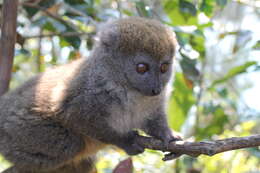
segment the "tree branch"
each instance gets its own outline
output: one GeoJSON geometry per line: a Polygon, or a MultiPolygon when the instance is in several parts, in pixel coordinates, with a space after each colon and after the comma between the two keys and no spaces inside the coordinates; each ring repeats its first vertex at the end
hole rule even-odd
{"type": "Polygon", "coordinates": [[[23,36],[24,39],[29,39],[38,38],[42,37],[40,38],[47,37],[61,36],[65,37],[78,36],[84,36],[84,35],[88,36],[89,34],[85,32],[66,32],[62,33],[57,33],[43,34],[37,35],[27,36],[23,36]]]}
{"type": "MultiPolygon", "coordinates": [[[[257,147],[260,146],[260,135],[251,135],[253,136],[242,137],[238,137],[228,138],[221,140],[205,141],[197,142],[177,141],[170,143],[168,147],[164,145],[163,145],[162,141],[158,140],[154,138],[150,137],[139,136],[137,139],[139,144],[143,146],[148,149],[159,150],[166,152],[169,152],[174,153],[179,156],[185,154],[193,157],[197,157],[202,154],[204,155],[213,156],[213,155],[227,151],[235,150],[243,148],[257,147]]],[[[165,160],[169,160],[167,157],[163,159],[165,160]]]]}
{"type": "Polygon", "coordinates": [[[2,17],[1,36],[0,45],[0,96],[2,95],[8,90],[11,77],[11,73],[12,69],[14,54],[14,50],[16,39],[16,34],[17,16],[17,12],[18,0],[4,0],[3,4],[2,17]]]}

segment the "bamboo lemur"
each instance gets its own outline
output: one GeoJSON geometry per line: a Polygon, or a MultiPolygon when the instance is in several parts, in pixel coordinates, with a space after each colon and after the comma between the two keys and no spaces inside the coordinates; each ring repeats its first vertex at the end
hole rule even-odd
{"type": "Polygon", "coordinates": [[[165,110],[165,87],[171,76],[171,71],[175,48],[175,38],[173,33],[158,21],[136,17],[115,20],[104,25],[98,34],[98,39],[91,54],[88,58],[83,58],[68,64],[51,69],[34,77],[17,89],[2,96],[0,100],[0,153],[14,165],[3,173],[36,173],[40,172],[53,173],[88,173],[93,167],[92,158],[96,152],[108,144],[112,144],[123,149],[130,155],[142,153],[145,149],[137,143],[135,139],[138,134],[134,129],[141,129],[149,135],[160,139],[167,143],[176,138],[171,132],[167,124],[165,110]]]}

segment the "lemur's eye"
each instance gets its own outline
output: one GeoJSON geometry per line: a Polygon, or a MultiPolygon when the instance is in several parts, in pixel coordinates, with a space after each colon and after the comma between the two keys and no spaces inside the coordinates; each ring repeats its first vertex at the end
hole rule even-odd
{"type": "Polygon", "coordinates": [[[141,74],[143,74],[149,70],[149,68],[148,64],[142,63],[138,64],[137,63],[136,71],[141,74]]]}
{"type": "Polygon", "coordinates": [[[169,63],[165,63],[161,65],[160,69],[161,73],[164,73],[168,71],[169,67],[169,63]]]}

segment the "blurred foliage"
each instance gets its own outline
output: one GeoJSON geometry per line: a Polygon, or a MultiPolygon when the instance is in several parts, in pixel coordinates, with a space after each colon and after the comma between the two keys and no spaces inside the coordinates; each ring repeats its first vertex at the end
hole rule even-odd
{"type": "MultiPolygon", "coordinates": [[[[259,124],[260,116],[259,111],[247,104],[243,97],[244,91],[253,86],[256,78],[251,79],[250,74],[259,74],[260,67],[259,60],[260,41],[259,32],[259,2],[252,0],[235,1],[225,0],[154,0],[150,1],[145,0],[28,0],[21,0],[18,19],[18,30],[15,61],[13,67],[12,88],[19,85],[30,77],[52,66],[66,63],[74,59],[89,55],[94,43],[96,31],[100,23],[111,19],[129,16],[138,16],[154,18],[169,26],[176,34],[179,45],[176,57],[174,81],[172,85],[173,91],[168,103],[169,124],[174,130],[181,131],[185,138],[200,140],[215,139],[236,136],[242,136],[260,132],[259,124]],[[251,23],[244,24],[247,20],[251,18],[251,23]],[[251,24],[254,20],[257,24],[251,24]]],[[[162,153],[149,150],[141,155],[133,157],[134,170],[138,173],[159,172],[193,173],[260,172],[260,152],[258,148],[228,152],[211,157],[202,156],[197,159],[184,156],[175,161],[161,162],[162,153]]],[[[127,157],[120,149],[108,149],[99,153],[98,172],[111,173],[118,163],[127,157]]],[[[1,169],[7,168],[6,162],[0,157],[1,169]]]]}

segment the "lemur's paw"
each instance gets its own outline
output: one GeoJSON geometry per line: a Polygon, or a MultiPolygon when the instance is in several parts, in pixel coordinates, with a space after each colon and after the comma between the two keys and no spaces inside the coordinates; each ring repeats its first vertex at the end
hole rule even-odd
{"type": "Polygon", "coordinates": [[[123,149],[128,153],[126,154],[132,155],[136,155],[142,153],[143,153],[145,148],[139,144],[137,142],[136,137],[139,136],[138,132],[136,131],[132,131],[131,133],[130,131],[127,141],[125,141],[125,146],[123,146],[123,149]]]}

